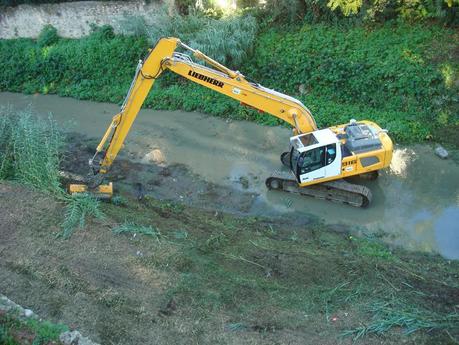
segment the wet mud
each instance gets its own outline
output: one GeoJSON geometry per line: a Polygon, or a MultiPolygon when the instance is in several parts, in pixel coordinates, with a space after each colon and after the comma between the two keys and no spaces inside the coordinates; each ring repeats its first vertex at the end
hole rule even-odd
{"type": "MultiPolygon", "coordinates": [[[[334,226],[370,236],[377,236],[391,244],[425,252],[437,252],[449,259],[459,259],[459,166],[456,159],[458,152],[452,152],[453,159],[443,160],[435,156],[433,147],[429,145],[416,145],[407,147],[396,145],[391,168],[381,173],[377,181],[360,181],[373,191],[373,204],[367,209],[359,209],[280,192],[266,190],[264,179],[276,171],[284,169],[279,160],[279,155],[288,148],[289,128],[268,127],[242,121],[232,122],[197,113],[142,110],[139,115],[125,143],[125,147],[114,165],[110,175],[119,191],[190,204],[199,207],[255,216],[259,215],[284,218],[296,223],[306,223],[314,219],[334,226]]],[[[10,104],[18,110],[29,107],[42,116],[51,113],[58,122],[73,138],[64,165],[74,173],[87,174],[87,161],[113,115],[120,109],[117,105],[82,101],[52,96],[0,93],[0,105],[10,104]]]]}

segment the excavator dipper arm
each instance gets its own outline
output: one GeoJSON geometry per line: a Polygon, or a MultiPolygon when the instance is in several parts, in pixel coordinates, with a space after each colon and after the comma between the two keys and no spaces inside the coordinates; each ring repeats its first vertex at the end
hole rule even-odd
{"type": "MultiPolygon", "coordinates": [[[[184,44],[177,38],[161,38],[148,54],[144,60],[139,61],[135,74],[127,95],[119,113],[114,116],[112,120],[96,150],[95,154],[89,162],[93,172],[89,182],[89,189],[103,197],[111,197],[112,191],[112,184],[101,185],[104,175],[108,171],[119,152],[145,100],[156,80],[165,70],[169,70],[194,82],[239,101],[243,104],[281,119],[292,125],[295,134],[311,132],[317,129],[316,123],[310,112],[301,102],[296,99],[249,81],[240,73],[224,66],[199,51],[184,44]],[[194,57],[208,64],[211,68],[193,62],[190,56],[176,51],[180,47],[191,52],[194,57]]],[[[87,191],[88,186],[81,184],[72,184],[69,189],[72,194],[87,191]]]]}
{"type": "Polygon", "coordinates": [[[296,133],[306,133],[317,129],[316,123],[309,110],[299,101],[291,97],[264,87],[258,84],[247,81],[243,75],[220,64],[197,50],[192,49],[175,38],[161,38],[144,60],[139,62],[134,79],[119,113],[113,117],[112,121],[104,135],[90,164],[95,174],[103,174],[107,172],[120,150],[139,111],[155,81],[164,70],[169,70],[194,82],[239,101],[243,104],[270,114],[287,122],[294,127],[296,133]],[[179,46],[192,52],[193,56],[207,63],[211,68],[193,62],[190,56],[176,51],[179,46]],[[103,156],[99,161],[99,155],[103,152],[103,156]]]}

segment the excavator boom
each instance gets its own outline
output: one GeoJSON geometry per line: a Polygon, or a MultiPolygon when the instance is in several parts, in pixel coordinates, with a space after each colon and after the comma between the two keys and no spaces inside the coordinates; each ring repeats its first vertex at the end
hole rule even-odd
{"type": "Polygon", "coordinates": [[[297,133],[306,133],[317,129],[316,123],[309,110],[299,101],[289,96],[282,94],[246,80],[244,76],[237,71],[233,71],[215,61],[201,52],[193,49],[182,43],[177,38],[161,38],[143,61],[139,61],[133,81],[119,114],[115,115],[110,125],[98,146],[96,154],[90,163],[96,173],[106,173],[118,154],[133,123],[155,81],[164,70],[169,70],[201,85],[235,99],[246,105],[275,116],[289,123],[295,128],[297,133]],[[195,57],[207,63],[217,69],[209,68],[193,62],[189,55],[175,52],[178,47],[191,51],[195,57]],[[103,150],[108,139],[110,142],[100,163],[95,159],[103,150]]]}

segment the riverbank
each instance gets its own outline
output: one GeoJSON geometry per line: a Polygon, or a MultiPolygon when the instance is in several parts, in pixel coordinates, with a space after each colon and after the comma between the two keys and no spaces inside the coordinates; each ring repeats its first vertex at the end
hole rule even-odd
{"type": "Polygon", "coordinates": [[[319,224],[293,226],[260,217],[239,218],[222,212],[206,211],[186,206],[147,198],[140,202],[125,196],[122,205],[103,204],[102,209],[106,217],[103,221],[93,220],[67,240],[54,238],[63,214],[62,205],[47,196],[18,185],[2,182],[0,186],[0,259],[0,290],[11,298],[54,322],[58,321],[73,325],[99,343],[130,344],[148,343],[153,338],[157,344],[230,344],[239,343],[262,344],[288,343],[299,344],[352,344],[357,336],[364,344],[448,344],[459,337],[457,309],[459,290],[458,263],[446,261],[438,257],[387,249],[377,241],[356,238],[319,224]]]}
{"type": "MultiPolygon", "coordinates": [[[[279,127],[266,127],[245,121],[227,121],[199,113],[185,112],[155,111],[146,109],[141,111],[130,133],[125,146],[113,167],[110,177],[117,189],[135,196],[137,184],[142,184],[145,193],[153,198],[172,201],[210,210],[228,212],[236,215],[277,217],[305,224],[311,220],[317,220],[337,229],[343,228],[348,229],[356,235],[380,239],[392,246],[430,253],[439,253],[449,259],[459,259],[459,230],[456,220],[459,216],[457,197],[459,190],[459,182],[455,176],[459,176],[458,152],[453,150],[450,159],[442,160],[434,155],[434,147],[428,145],[396,146],[393,163],[390,169],[382,171],[377,181],[364,182],[373,192],[373,202],[370,208],[362,210],[290,194],[268,191],[264,184],[265,178],[280,167],[279,154],[287,149],[290,130],[279,127]]],[[[47,117],[50,112],[61,127],[73,136],[66,150],[64,166],[67,171],[84,176],[88,173],[87,163],[111,118],[119,109],[115,104],[82,101],[50,95],[39,95],[29,96],[20,94],[0,93],[0,104],[9,104],[19,110],[30,108],[41,117],[47,117]]]]}
{"type": "MultiPolygon", "coordinates": [[[[10,169],[5,176],[16,179],[0,183],[0,292],[54,323],[60,322],[77,328],[96,342],[130,345],[154,342],[160,344],[232,344],[236,343],[263,344],[289,343],[296,344],[352,344],[357,341],[367,344],[423,344],[455,342],[458,337],[459,262],[383,244],[384,233],[369,234],[349,225],[329,225],[322,218],[294,211],[298,203],[311,208],[317,200],[293,200],[280,193],[272,193],[274,204],[262,184],[262,174],[256,169],[269,170],[271,164],[279,165],[278,155],[272,151],[284,137],[267,132],[264,127],[245,122],[228,122],[197,113],[150,111],[137,123],[127,144],[142,148],[146,154],[125,148],[107,178],[115,182],[115,196],[111,202],[99,203],[87,196],[67,198],[61,186],[49,186],[48,180],[55,181],[59,170],[81,175],[87,173],[88,157],[93,154],[97,140],[81,133],[102,133],[114,105],[37,95],[30,101],[26,95],[15,95],[35,108],[59,106],[55,116],[57,122],[66,129],[65,142],[61,145],[55,121],[41,119],[50,115],[42,110],[38,116],[31,111],[2,111],[3,116],[11,116],[4,133],[11,133],[11,140],[3,144],[12,155],[2,156],[10,169]],[[172,163],[171,151],[187,159],[186,164],[172,163]],[[200,175],[194,172],[198,163],[212,174],[200,175]],[[217,137],[221,140],[213,146],[205,143],[217,137]],[[228,165],[229,172],[218,169],[219,163],[228,165]],[[55,161],[60,152],[64,153],[62,161],[55,161]],[[160,142],[144,142],[152,137],[160,142]],[[68,117],[75,110],[81,115],[68,117]],[[49,154],[38,162],[44,151],[49,154]],[[23,143],[26,150],[16,150],[23,143]],[[234,152],[247,152],[239,157],[234,152]]],[[[325,204],[320,208],[324,215],[333,205],[325,204]]],[[[349,208],[360,213],[360,222],[367,211],[349,208]]],[[[282,134],[287,129],[271,128],[282,134]]]]}
{"type": "MultiPolygon", "coordinates": [[[[395,140],[404,143],[432,140],[459,147],[456,134],[458,126],[456,93],[458,71],[456,45],[458,32],[435,25],[406,25],[393,22],[371,28],[361,27],[340,27],[320,24],[295,26],[284,28],[263,29],[254,37],[256,25],[253,20],[238,19],[238,25],[248,25],[244,44],[232,41],[229,53],[221,49],[213,52],[228,60],[227,64],[266,86],[299,98],[312,110],[320,127],[344,123],[352,118],[373,120],[389,130],[395,140]]],[[[0,57],[3,68],[0,72],[0,91],[54,94],[82,99],[118,103],[122,102],[132,79],[138,59],[144,57],[149,47],[158,37],[115,35],[106,27],[78,40],[62,39],[47,33],[38,42],[28,39],[0,40],[0,57]]],[[[276,125],[280,123],[276,118],[242,107],[236,102],[198,86],[169,75],[158,80],[143,106],[159,110],[175,110],[198,111],[229,119],[243,119],[265,124],[276,125]]],[[[179,28],[169,34],[180,35],[182,29],[184,37],[193,38],[186,18],[175,22],[179,28]]],[[[217,30],[230,30],[236,24],[222,20],[217,30]]],[[[206,41],[204,47],[220,46],[206,41]]]]}

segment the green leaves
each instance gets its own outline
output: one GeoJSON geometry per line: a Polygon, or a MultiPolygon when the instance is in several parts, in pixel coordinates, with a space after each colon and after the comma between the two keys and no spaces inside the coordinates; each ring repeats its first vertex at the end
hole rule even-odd
{"type": "Polygon", "coordinates": [[[62,139],[55,123],[51,118],[45,120],[32,115],[30,111],[23,111],[15,114],[11,109],[1,107],[0,112],[0,179],[14,179],[38,189],[46,191],[52,194],[59,194],[62,192],[59,179],[59,160],[60,156],[59,151],[62,144],[62,139]]]}
{"type": "Polygon", "coordinates": [[[103,219],[106,217],[100,209],[100,202],[94,197],[89,194],[77,194],[70,197],[66,198],[67,205],[65,211],[64,221],[61,226],[63,230],[57,235],[68,239],[76,229],[84,229],[87,219],[92,218],[103,219]]]}
{"type": "MultiPolygon", "coordinates": [[[[89,36],[76,40],[60,39],[53,45],[42,47],[31,39],[0,40],[0,91],[53,93],[83,99],[121,103],[133,77],[137,60],[143,57],[150,46],[149,39],[154,40],[163,35],[176,36],[220,62],[227,64],[265,86],[298,98],[311,109],[321,127],[347,122],[351,118],[373,120],[389,130],[394,138],[401,141],[421,141],[439,128],[445,128],[455,117],[440,114],[456,114],[458,64],[454,61],[455,33],[442,27],[389,23],[375,28],[333,26],[320,24],[297,26],[279,29],[266,29],[257,35],[257,27],[253,17],[229,17],[218,20],[196,15],[186,16],[162,17],[156,26],[147,26],[149,37],[113,35],[109,28],[98,28],[89,36]]],[[[158,109],[200,111],[228,118],[250,120],[272,125],[280,123],[277,119],[240,106],[235,101],[165,72],[155,85],[144,106],[158,109]]]]}
{"type": "Polygon", "coordinates": [[[59,38],[57,33],[57,29],[55,28],[51,25],[45,25],[41,31],[37,39],[37,43],[39,47],[43,47],[50,46],[58,42],[59,38]]]}
{"type": "MultiPolygon", "coordinates": [[[[453,41],[453,32],[436,26],[422,27],[390,23],[381,27],[370,29],[361,27],[347,28],[318,25],[305,25],[301,28],[292,29],[287,32],[273,29],[267,31],[260,35],[256,45],[254,57],[251,62],[252,78],[269,87],[300,98],[309,107],[313,110],[318,123],[322,126],[346,122],[351,118],[365,118],[373,120],[390,129],[397,139],[405,141],[423,140],[437,124],[435,114],[445,112],[453,106],[454,92],[447,87],[453,83],[446,81],[444,69],[437,63],[447,56],[446,52],[431,51],[434,43],[453,41]],[[307,92],[302,96],[299,91],[300,84],[307,92]]],[[[450,68],[448,75],[454,75],[454,68],[450,68]]]]}

